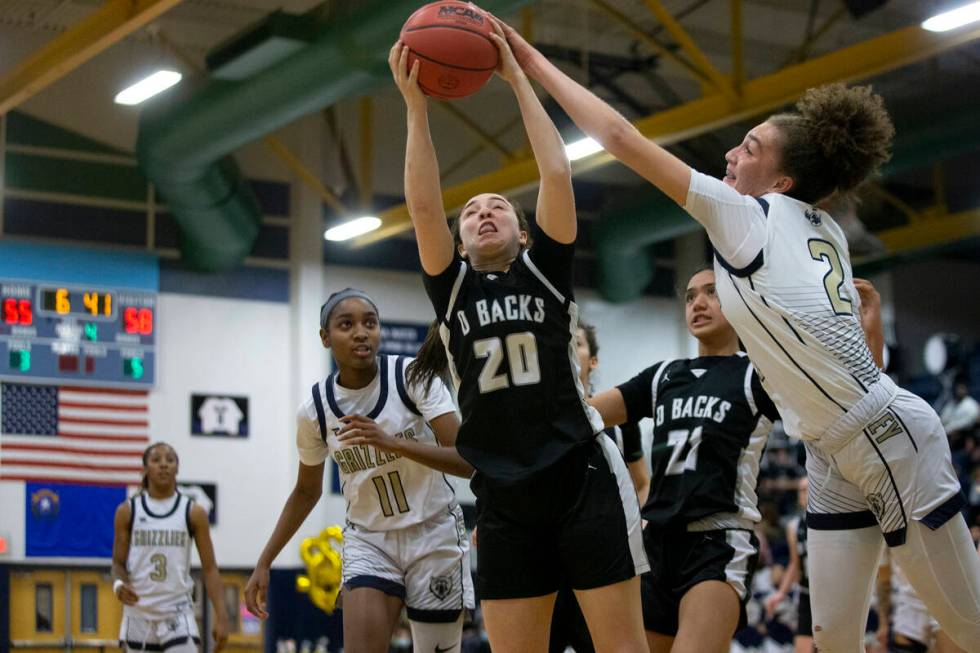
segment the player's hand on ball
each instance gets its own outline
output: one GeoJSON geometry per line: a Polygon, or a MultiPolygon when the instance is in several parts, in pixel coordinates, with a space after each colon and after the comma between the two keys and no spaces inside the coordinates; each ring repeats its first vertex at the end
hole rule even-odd
{"type": "Polygon", "coordinates": [[[491,24],[494,29],[494,33],[490,35],[499,52],[499,63],[496,72],[502,79],[512,84],[523,76],[523,71],[517,62],[509,44],[500,25],[499,21],[491,21],[491,24]]]}
{"type": "Polygon", "coordinates": [[[257,567],[253,572],[246,586],[244,591],[246,606],[250,613],[261,619],[269,618],[266,609],[266,601],[268,593],[269,579],[269,569],[265,567],[257,567]]]}
{"type": "Polygon", "coordinates": [[[417,58],[409,71],[407,64],[409,48],[399,40],[393,46],[389,54],[389,66],[396,84],[409,108],[424,107],[426,102],[425,96],[418,84],[420,62],[417,58]]]}
{"type": "Polygon", "coordinates": [[[397,440],[388,434],[372,419],[359,415],[349,415],[339,419],[345,425],[337,434],[338,440],[345,445],[370,445],[385,450],[393,450],[397,445],[397,440]]]}
{"type": "Polygon", "coordinates": [[[523,36],[507,23],[499,19],[491,14],[491,18],[494,24],[500,31],[508,43],[515,59],[519,66],[525,71],[536,52],[535,48],[526,41],[523,36]]]}

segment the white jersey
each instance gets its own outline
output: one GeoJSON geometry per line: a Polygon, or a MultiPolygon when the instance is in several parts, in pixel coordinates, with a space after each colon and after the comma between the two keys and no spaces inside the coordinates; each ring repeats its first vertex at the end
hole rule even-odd
{"type": "Polygon", "coordinates": [[[357,526],[376,531],[400,529],[425,521],[455,504],[454,492],[444,474],[403,457],[365,445],[343,445],[336,436],[345,425],[339,420],[346,415],[358,414],[373,419],[387,434],[434,446],[440,446],[427,422],[456,410],[451,395],[440,379],[434,379],[429,391],[406,384],[405,368],[411,359],[399,356],[381,355],[378,359],[379,373],[366,388],[351,390],[338,385],[336,372],[314,385],[310,396],[299,408],[297,418],[297,445],[301,463],[315,467],[330,455],[339,466],[342,490],[347,501],[347,521],[357,526]]]}
{"type": "Polygon", "coordinates": [[[859,297],[854,286],[846,239],[841,229],[826,212],[781,194],[768,194],[759,199],[741,194],[721,181],[693,171],[686,209],[706,227],[715,249],[716,288],[725,316],[735,329],[780,414],[787,434],[819,442],[831,451],[839,449],[896,395],[896,387],[875,365],[859,320],[859,297]]]}
{"type": "Polygon", "coordinates": [[[126,565],[131,587],[140,598],[135,606],[125,606],[124,610],[149,620],[166,618],[189,608],[192,604],[191,594],[193,583],[190,575],[192,534],[190,524],[191,498],[178,492],[171,499],[153,500],[144,491],[130,499],[131,513],[129,550],[126,565]]]}

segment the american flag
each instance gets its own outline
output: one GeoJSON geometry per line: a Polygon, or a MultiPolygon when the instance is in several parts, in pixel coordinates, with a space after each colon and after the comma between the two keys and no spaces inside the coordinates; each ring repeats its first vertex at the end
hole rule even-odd
{"type": "Polygon", "coordinates": [[[4,383],[0,387],[0,480],[36,480],[81,483],[138,485],[142,475],[142,452],[148,444],[148,403],[146,391],[4,383]]]}

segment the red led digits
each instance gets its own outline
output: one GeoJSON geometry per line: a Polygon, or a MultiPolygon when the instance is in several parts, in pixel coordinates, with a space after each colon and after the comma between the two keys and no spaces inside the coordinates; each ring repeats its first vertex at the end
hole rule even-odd
{"type": "Polygon", "coordinates": [[[33,314],[30,300],[11,298],[8,297],[3,300],[3,322],[9,325],[21,325],[28,326],[33,323],[33,314]]]}
{"type": "Polygon", "coordinates": [[[126,307],[123,312],[124,322],[124,329],[127,334],[151,335],[153,332],[153,311],[147,308],[126,307]]]}

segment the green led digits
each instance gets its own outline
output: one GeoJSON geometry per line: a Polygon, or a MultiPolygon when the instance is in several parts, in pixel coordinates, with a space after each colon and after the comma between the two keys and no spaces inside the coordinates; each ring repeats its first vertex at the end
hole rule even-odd
{"type": "Polygon", "coordinates": [[[31,364],[31,354],[29,350],[13,350],[9,352],[9,367],[22,372],[26,372],[30,370],[31,364]]]}
{"type": "Polygon", "coordinates": [[[98,337],[98,328],[97,324],[93,323],[84,323],[84,334],[85,338],[91,341],[97,341],[98,337]]]}
{"type": "Polygon", "coordinates": [[[123,369],[125,375],[137,380],[142,378],[144,374],[143,360],[140,358],[128,358],[124,359],[123,369]]]}

